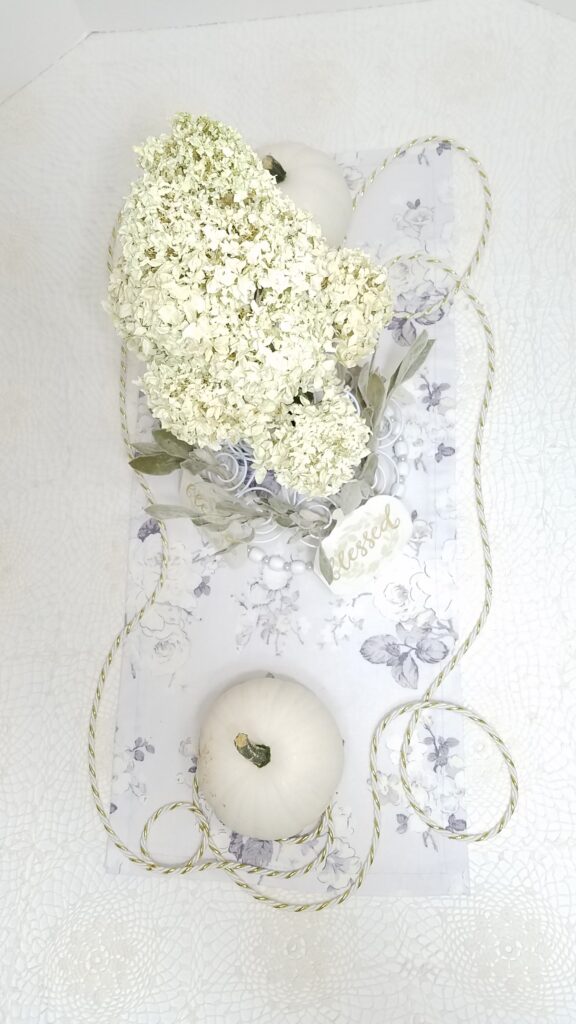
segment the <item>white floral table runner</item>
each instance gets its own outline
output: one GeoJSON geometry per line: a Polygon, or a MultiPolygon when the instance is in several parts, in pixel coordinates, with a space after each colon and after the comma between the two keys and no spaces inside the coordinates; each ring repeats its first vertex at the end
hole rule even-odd
{"type": "MultiPolygon", "coordinates": [[[[199,722],[214,696],[233,682],[261,672],[291,676],[312,688],[334,713],[345,741],[346,768],[335,802],[336,845],[316,875],[289,883],[298,890],[333,895],[356,874],[369,842],[372,810],[368,785],[368,751],[372,731],[383,712],[423,691],[451,652],[456,641],[455,592],[455,349],[452,319],[438,311],[426,317],[425,310],[437,304],[448,291],[441,272],[401,259],[391,273],[397,313],[382,337],[383,363],[389,366],[424,327],[437,340],[428,361],[401,395],[401,416],[407,476],[403,498],[413,519],[413,536],[392,576],[384,577],[375,591],[339,599],[312,572],[298,577],[249,562],[216,555],[187,520],[169,522],[170,566],[166,586],[125,645],[117,718],[111,804],[114,825],[124,841],[137,850],[143,823],[160,804],[187,798],[194,777],[199,722]]],[[[451,153],[444,143],[400,158],[373,184],[357,210],[348,240],[383,260],[420,250],[451,260],[453,222],[451,153]]],[[[396,767],[404,722],[387,729],[381,759],[382,839],[376,860],[361,893],[440,894],[462,892],[467,880],[467,852],[463,844],[447,842],[425,828],[404,802],[396,767]]],[[[450,831],[466,828],[461,738],[454,721],[422,716],[409,766],[416,796],[450,831]]],[[[143,510],[142,495],[135,483],[130,528],[126,615],[131,616],[155,586],[162,554],[158,526],[143,510]]],[[[231,833],[212,817],[212,831],[222,850],[240,861],[273,867],[295,868],[309,860],[314,844],[284,846],[231,833]]],[[[191,854],[197,840],[191,816],[182,811],[161,819],[150,838],[152,855],[170,862],[191,854]]],[[[356,192],[384,154],[366,151],[340,157],[351,188],[356,192]]],[[[177,503],[177,476],[151,481],[160,501],[177,503]]],[[[106,864],[111,873],[138,871],[109,843],[106,864]]],[[[138,406],[136,430],[146,433],[152,425],[144,407],[138,406]]],[[[454,675],[442,692],[458,699],[458,679],[454,675]]],[[[272,554],[283,541],[273,537],[266,541],[272,554]]]]}

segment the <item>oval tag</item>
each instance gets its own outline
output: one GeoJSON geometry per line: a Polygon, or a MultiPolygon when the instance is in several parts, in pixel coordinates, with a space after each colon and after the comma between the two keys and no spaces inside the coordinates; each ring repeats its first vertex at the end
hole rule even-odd
{"type": "Polygon", "coordinates": [[[402,549],[412,535],[412,520],[406,507],[398,498],[388,495],[379,495],[370,499],[362,506],[346,516],[341,517],[332,531],[317,550],[314,566],[316,574],[326,582],[335,593],[349,594],[374,581],[391,567],[389,563],[402,549]]]}

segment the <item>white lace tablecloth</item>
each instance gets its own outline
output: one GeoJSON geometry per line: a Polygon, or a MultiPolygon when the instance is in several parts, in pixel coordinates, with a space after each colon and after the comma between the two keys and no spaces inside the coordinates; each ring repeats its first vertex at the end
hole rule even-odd
{"type": "MultiPolygon", "coordinates": [[[[6,1024],[383,1024],[571,1024],[576,1018],[575,720],[575,447],[573,290],[570,286],[576,228],[574,193],[574,24],[521,0],[433,0],[375,10],[185,30],[93,36],[0,109],[0,299],[2,307],[3,528],[0,540],[0,614],[3,658],[0,691],[0,1022],[6,1024]],[[297,916],[262,908],[218,877],[113,876],[104,870],[105,837],[92,805],[86,774],[86,723],[99,664],[124,615],[130,476],[121,446],[117,415],[118,345],[100,305],[107,284],[103,258],[111,225],[135,168],[129,144],[161,129],[175,109],[202,110],[236,125],[252,140],[292,136],[333,151],[392,146],[429,131],[454,135],[473,148],[490,172],[495,198],[495,231],[477,285],[492,314],[498,343],[498,380],[486,443],[485,479],[494,553],[495,601],[487,629],[461,667],[464,699],[493,723],[514,752],[522,799],[509,828],[496,841],[469,849],[470,890],[461,896],[359,897],[332,911],[297,916]]],[[[461,350],[458,431],[470,429],[482,362],[475,328],[462,307],[456,333],[461,350]]],[[[478,608],[476,535],[465,496],[457,519],[464,555],[458,590],[462,621],[478,608]]],[[[116,695],[112,688],[106,704],[108,735],[101,764],[110,763],[116,695]]],[[[457,484],[465,491],[469,470],[465,438],[458,436],[457,484]]],[[[459,196],[467,189],[455,160],[457,224],[465,224],[459,196]]]]}

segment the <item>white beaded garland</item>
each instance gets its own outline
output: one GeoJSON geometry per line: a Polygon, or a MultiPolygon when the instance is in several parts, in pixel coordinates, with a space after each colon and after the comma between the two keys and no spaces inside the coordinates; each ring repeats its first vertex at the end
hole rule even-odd
{"type": "Polygon", "coordinates": [[[269,556],[260,548],[256,546],[250,546],[248,553],[248,557],[250,561],[256,564],[261,564],[272,571],[279,572],[290,572],[295,575],[300,575],[313,568],[312,563],[307,563],[301,559],[296,559],[289,561],[277,554],[269,556]]]}
{"type": "Polygon", "coordinates": [[[406,457],[409,450],[408,445],[403,438],[399,438],[395,443],[393,449],[395,454],[399,460],[406,457]]]}

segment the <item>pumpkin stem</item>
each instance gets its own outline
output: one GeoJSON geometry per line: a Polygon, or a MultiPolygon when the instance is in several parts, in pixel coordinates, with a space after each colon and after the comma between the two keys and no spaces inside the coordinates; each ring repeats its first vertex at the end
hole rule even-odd
{"type": "Polygon", "coordinates": [[[267,745],[254,743],[251,741],[245,733],[239,733],[235,738],[234,743],[236,748],[241,755],[252,762],[255,766],[260,768],[265,766],[271,761],[271,753],[270,749],[267,745]]]}
{"type": "Polygon", "coordinates": [[[282,165],[270,154],[265,156],[262,162],[265,169],[269,171],[275,179],[278,184],[284,181],[286,177],[286,172],[282,165]]]}

